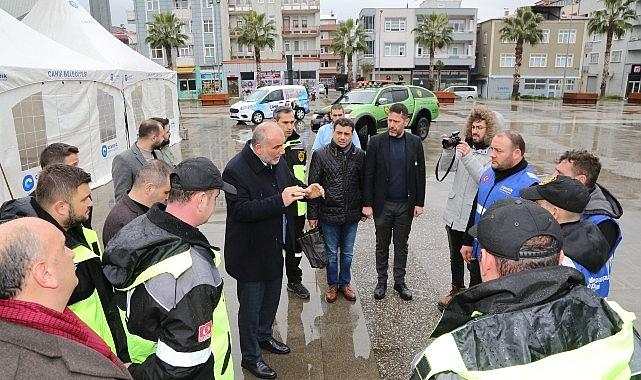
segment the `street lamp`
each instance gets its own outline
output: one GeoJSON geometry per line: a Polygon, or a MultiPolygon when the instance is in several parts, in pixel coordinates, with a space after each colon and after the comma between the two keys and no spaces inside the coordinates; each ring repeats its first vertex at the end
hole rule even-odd
{"type": "MultiPolygon", "coordinates": [[[[382,49],[381,51],[382,29],[383,28],[382,19],[383,9],[379,9],[379,18],[378,39],[378,67],[379,79],[381,75],[381,61],[382,49]]],[[[372,79],[376,80],[376,77],[372,79]]]]}

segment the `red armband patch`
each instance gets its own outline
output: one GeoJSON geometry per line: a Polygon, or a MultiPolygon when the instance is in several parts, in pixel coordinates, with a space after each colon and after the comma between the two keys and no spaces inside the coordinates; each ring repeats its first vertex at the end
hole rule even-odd
{"type": "Polygon", "coordinates": [[[210,321],[203,325],[199,326],[198,340],[199,342],[203,342],[211,338],[212,322],[210,321]]]}

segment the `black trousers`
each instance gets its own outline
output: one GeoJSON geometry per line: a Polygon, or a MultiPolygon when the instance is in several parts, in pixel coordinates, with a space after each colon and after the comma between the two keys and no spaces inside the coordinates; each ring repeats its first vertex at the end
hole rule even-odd
{"type": "MultiPolygon", "coordinates": [[[[302,249],[295,239],[302,236],[305,222],[305,216],[300,216],[295,218],[295,231],[296,235],[294,238],[294,249],[285,249],[285,270],[288,282],[291,284],[300,284],[302,281],[302,269],[300,268],[300,264],[303,254],[302,249]]],[[[291,238],[288,233],[286,240],[291,238]]]]}
{"type": "Polygon", "coordinates": [[[411,229],[411,225],[413,216],[413,208],[411,211],[408,202],[394,202],[386,201],[382,212],[374,218],[376,233],[376,266],[379,284],[386,284],[388,277],[388,267],[390,243],[393,241],[394,247],[394,262],[393,273],[395,284],[403,284],[405,281],[406,265],[408,252],[408,240],[411,229]]]}
{"type": "Polygon", "coordinates": [[[282,276],[272,280],[255,282],[244,282],[238,281],[237,286],[237,294],[239,302],[238,323],[242,361],[249,363],[254,363],[262,359],[262,354],[258,342],[267,340],[272,337],[272,326],[275,318],[279,303],[282,285],[282,276]]]}
{"type": "Polygon", "coordinates": [[[447,234],[450,252],[450,262],[452,285],[460,288],[464,286],[464,261],[460,252],[463,242],[465,232],[454,230],[449,226],[445,226],[447,234]]]}
{"type": "Polygon", "coordinates": [[[480,284],[482,281],[481,277],[479,261],[477,260],[472,260],[471,262],[466,265],[470,273],[470,282],[469,287],[471,287],[480,284]]]}

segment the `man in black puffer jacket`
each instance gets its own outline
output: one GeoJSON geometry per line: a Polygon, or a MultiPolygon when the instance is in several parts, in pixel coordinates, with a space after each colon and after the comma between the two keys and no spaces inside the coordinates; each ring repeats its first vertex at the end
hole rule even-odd
{"type": "Polygon", "coordinates": [[[326,301],[330,303],[335,301],[339,290],[349,301],[353,301],[357,298],[350,286],[351,276],[350,271],[354,245],[358,223],[361,218],[365,161],[365,152],[353,145],[352,138],[354,131],[354,124],[350,119],[342,118],[335,121],[332,142],[326,146],[314,152],[310,166],[308,182],[313,183],[319,183],[325,190],[325,198],[319,202],[309,203],[308,208],[308,219],[310,227],[316,227],[320,218],[320,227],[324,237],[326,251],[328,255],[327,275],[328,287],[325,296],[326,301]],[[339,272],[338,252],[340,248],[340,270],[339,272]]]}

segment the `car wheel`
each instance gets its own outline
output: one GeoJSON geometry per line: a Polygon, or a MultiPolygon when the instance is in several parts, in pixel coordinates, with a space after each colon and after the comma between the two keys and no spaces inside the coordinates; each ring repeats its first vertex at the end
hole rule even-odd
{"type": "Polygon", "coordinates": [[[263,119],[264,121],[264,116],[262,112],[258,111],[257,111],[253,113],[251,119],[253,123],[257,125],[258,124],[262,123],[263,119]]]}
{"type": "Polygon", "coordinates": [[[430,120],[427,116],[424,116],[420,117],[415,126],[413,129],[413,134],[417,135],[421,140],[425,140],[428,135],[430,126],[430,120]]]}
{"type": "Polygon", "coordinates": [[[300,108],[297,108],[295,111],[295,117],[297,120],[301,120],[304,119],[305,115],[305,113],[304,109],[300,108]]]}

